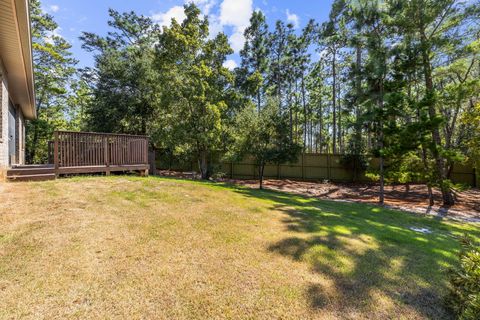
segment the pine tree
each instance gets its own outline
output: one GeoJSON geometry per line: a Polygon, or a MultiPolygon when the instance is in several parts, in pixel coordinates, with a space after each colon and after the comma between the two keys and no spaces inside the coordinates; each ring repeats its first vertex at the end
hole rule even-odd
{"type": "Polygon", "coordinates": [[[259,111],[264,103],[266,75],[269,65],[268,56],[269,58],[268,37],[268,27],[265,17],[261,11],[254,11],[250,20],[250,26],[246,28],[244,32],[245,40],[244,48],[240,51],[241,61],[241,65],[239,69],[239,81],[246,95],[252,97],[256,104],[259,111]]]}
{"type": "Polygon", "coordinates": [[[164,86],[163,103],[170,103],[173,122],[171,139],[175,139],[177,147],[192,155],[198,162],[202,179],[208,179],[212,172],[212,163],[217,153],[221,151],[225,142],[224,138],[230,110],[228,102],[229,94],[233,86],[234,80],[233,74],[223,66],[227,56],[233,53],[225,34],[219,33],[214,39],[209,39],[208,18],[201,18],[200,10],[193,4],[185,5],[186,19],[180,24],[173,20],[171,27],[164,27],[158,41],[156,58],[157,68],[164,86]]]}
{"type": "Polygon", "coordinates": [[[108,24],[114,29],[105,38],[89,32],[84,32],[80,38],[83,42],[82,48],[95,53],[95,67],[83,70],[83,78],[92,85],[91,91],[92,99],[86,108],[86,129],[93,131],[103,131],[136,134],[150,134],[153,121],[157,119],[161,89],[157,72],[154,67],[154,53],[153,44],[157,30],[150,19],[132,12],[124,13],[123,14],[111,9],[109,12],[111,19],[108,24]]]}
{"type": "Polygon", "coordinates": [[[68,89],[74,80],[76,60],[72,57],[71,46],[64,38],[55,33],[58,27],[52,16],[42,11],[40,1],[34,0],[30,2],[32,27],[32,41],[33,61],[35,78],[36,104],[37,119],[27,122],[26,129],[26,162],[31,163],[43,163],[47,161],[48,155],[48,142],[51,138],[54,130],[69,129],[69,122],[66,116],[66,109],[68,97],[72,92],[68,89]]]}

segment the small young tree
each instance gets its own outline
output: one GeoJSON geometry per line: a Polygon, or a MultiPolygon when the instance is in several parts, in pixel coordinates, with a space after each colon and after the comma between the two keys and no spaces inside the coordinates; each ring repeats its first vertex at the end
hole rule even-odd
{"type": "Polygon", "coordinates": [[[259,181],[259,187],[263,190],[263,182],[265,165],[269,163],[276,164],[287,162],[296,161],[301,150],[302,146],[298,143],[293,141],[289,135],[289,120],[287,114],[280,112],[278,105],[278,101],[268,100],[264,108],[258,111],[251,105],[248,106],[237,115],[232,152],[234,157],[240,159],[249,156],[253,157],[255,163],[258,167],[259,181]]]}

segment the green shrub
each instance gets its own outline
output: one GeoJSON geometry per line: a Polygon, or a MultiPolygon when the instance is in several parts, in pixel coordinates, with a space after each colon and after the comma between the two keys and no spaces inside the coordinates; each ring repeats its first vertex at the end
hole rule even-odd
{"type": "Polygon", "coordinates": [[[459,255],[460,261],[459,267],[450,270],[450,292],[447,301],[448,305],[455,312],[459,319],[469,320],[472,319],[480,319],[480,247],[475,243],[471,237],[465,236],[461,240],[462,249],[459,255]]]}

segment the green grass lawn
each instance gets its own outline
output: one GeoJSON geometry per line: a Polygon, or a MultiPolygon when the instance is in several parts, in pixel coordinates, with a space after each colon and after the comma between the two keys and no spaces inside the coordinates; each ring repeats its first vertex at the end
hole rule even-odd
{"type": "Polygon", "coordinates": [[[446,269],[455,264],[458,247],[455,237],[466,232],[480,240],[480,225],[438,220],[362,204],[326,201],[279,192],[255,190],[228,185],[161,178],[113,177],[85,177],[37,183],[13,183],[0,185],[0,301],[0,318],[149,318],[172,319],[213,318],[294,319],[375,318],[434,319],[451,318],[442,301],[446,292],[446,269]],[[410,228],[427,228],[431,233],[423,234],[410,228]]]}

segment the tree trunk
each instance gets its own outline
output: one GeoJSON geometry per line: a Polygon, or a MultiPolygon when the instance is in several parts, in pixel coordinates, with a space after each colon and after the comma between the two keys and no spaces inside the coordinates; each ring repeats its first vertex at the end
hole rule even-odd
{"type": "Polygon", "coordinates": [[[338,96],[339,94],[337,106],[338,112],[338,122],[337,120],[338,126],[337,132],[338,138],[338,152],[341,154],[343,154],[343,146],[342,131],[342,127],[341,100],[340,98],[341,92],[342,91],[338,90],[339,91],[338,96]]]}
{"type": "Polygon", "coordinates": [[[318,139],[320,143],[319,144],[320,153],[322,152],[323,142],[323,115],[322,98],[320,93],[319,110],[319,134],[318,139]]]}
{"type": "Polygon", "coordinates": [[[354,148],[353,152],[355,156],[354,163],[354,167],[353,178],[354,182],[358,181],[359,175],[359,170],[358,161],[360,157],[362,140],[362,133],[360,119],[361,115],[360,111],[361,83],[361,46],[358,42],[356,49],[356,64],[355,68],[356,74],[355,87],[356,85],[355,110],[355,118],[356,116],[355,125],[354,148]]]}
{"type": "MultiPolygon", "coordinates": [[[[432,137],[432,153],[435,160],[437,180],[439,184],[442,194],[443,204],[449,206],[454,204],[454,199],[453,194],[450,188],[446,183],[447,179],[444,160],[439,151],[439,147],[441,146],[441,139],[439,127],[435,126],[431,131],[432,137]]],[[[431,71],[430,53],[428,47],[427,39],[424,30],[422,30],[421,35],[422,58],[425,83],[427,104],[429,117],[431,121],[435,121],[437,117],[435,106],[435,92],[433,84],[432,69],[431,71]]]]}
{"type": "Polygon", "coordinates": [[[380,186],[379,203],[383,205],[384,203],[384,160],[383,153],[384,143],[383,120],[383,109],[384,105],[383,96],[383,79],[381,79],[379,85],[379,101],[378,101],[380,112],[381,110],[379,125],[379,138],[380,160],[380,186]]]}
{"type": "Polygon", "coordinates": [[[288,100],[289,117],[290,135],[290,141],[294,141],[293,138],[293,118],[292,101],[292,97],[291,99],[292,93],[292,87],[291,82],[289,85],[288,100]]]}
{"type": "Polygon", "coordinates": [[[333,50],[332,65],[332,75],[333,79],[332,90],[332,99],[333,119],[333,142],[332,149],[334,155],[336,152],[336,139],[337,131],[336,133],[337,128],[336,117],[336,49],[333,50]]]}
{"type": "MultiPolygon", "coordinates": [[[[426,183],[429,202],[429,206],[433,206],[434,205],[434,201],[432,187],[430,181],[427,181],[426,183]]],[[[429,167],[428,165],[426,149],[424,145],[422,143],[422,160],[425,172],[427,172],[429,171],[429,167]]]]}
{"type": "Polygon", "coordinates": [[[34,128],[34,132],[33,136],[32,141],[29,152],[28,151],[27,163],[32,164],[34,163],[34,159],[36,154],[36,149],[38,141],[38,127],[36,123],[33,123],[34,128]]]}
{"type": "Polygon", "coordinates": [[[263,162],[261,162],[259,166],[259,189],[261,189],[262,191],[263,187],[264,173],[265,163],[263,162]]]}
{"type": "Polygon", "coordinates": [[[383,156],[380,156],[380,188],[379,199],[379,203],[383,205],[384,203],[384,160],[383,156]]]}
{"type": "Polygon", "coordinates": [[[199,167],[200,171],[202,180],[208,180],[209,176],[208,175],[208,168],[207,153],[206,151],[202,151],[200,152],[199,167]]]}
{"type": "Polygon", "coordinates": [[[301,87],[302,101],[304,117],[304,134],[303,132],[304,138],[304,148],[303,152],[306,152],[307,146],[307,134],[308,118],[306,102],[305,85],[304,80],[304,76],[302,71],[301,82],[301,87]]]}

